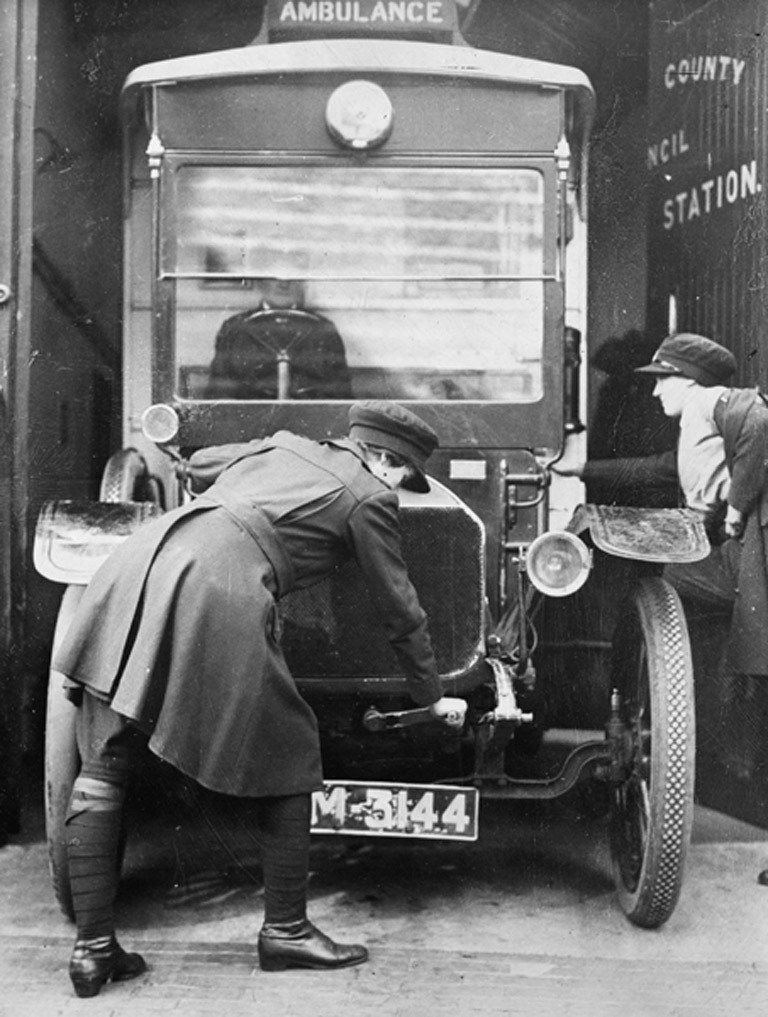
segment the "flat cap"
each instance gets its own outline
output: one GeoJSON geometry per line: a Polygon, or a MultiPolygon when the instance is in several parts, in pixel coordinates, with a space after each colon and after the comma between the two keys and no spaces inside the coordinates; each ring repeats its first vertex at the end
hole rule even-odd
{"type": "Polygon", "coordinates": [[[424,493],[429,491],[429,486],[425,473],[426,461],[438,445],[438,437],[434,430],[410,410],[398,404],[380,400],[354,402],[349,411],[349,431],[350,437],[398,455],[412,466],[416,475],[402,486],[424,493]]]}
{"type": "Polygon", "coordinates": [[[706,337],[690,333],[681,333],[664,339],[653,356],[651,363],[635,369],[639,372],[667,376],[681,376],[689,378],[705,387],[727,384],[737,367],[734,355],[720,344],[706,337]]]}

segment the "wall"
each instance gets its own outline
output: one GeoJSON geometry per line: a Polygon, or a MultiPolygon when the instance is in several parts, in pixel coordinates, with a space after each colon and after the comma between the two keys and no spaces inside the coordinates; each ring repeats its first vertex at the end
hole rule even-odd
{"type": "Polygon", "coordinates": [[[671,294],[678,300],[678,331],[696,331],[715,337],[734,351],[740,364],[739,383],[768,385],[768,356],[763,344],[768,318],[765,234],[768,194],[768,133],[765,120],[767,78],[765,52],[768,10],[762,0],[743,0],[735,5],[724,0],[661,0],[653,5],[650,62],[648,162],[651,272],[649,297],[651,320],[663,327],[671,294]]]}
{"type": "Polygon", "coordinates": [[[0,179],[4,183],[0,193],[0,322],[0,689],[4,692],[5,679],[12,640],[11,582],[12,570],[12,550],[11,423],[8,405],[12,380],[11,366],[15,342],[15,313],[18,269],[12,235],[17,216],[18,190],[16,175],[18,164],[17,151],[18,61],[18,31],[15,12],[2,4],[0,10],[4,30],[0,37],[0,134],[4,143],[0,149],[0,179]]]}
{"type": "Polygon", "coordinates": [[[23,653],[19,664],[24,680],[23,734],[29,748],[37,746],[42,736],[42,714],[49,650],[61,588],[37,576],[31,560],[35,522],[42,502],[52,498],[94,497],[115,426],[116,356],[119,345],[120,243],[120,140],[100,115],[91,72],[68,0],[51,0],[39,20],[37,47],[38,67],[30,173],[33,181],[32,236],[22,238],[31,246],[32,294],[30,309],[30,354],[17,368],[26,375],[29,396],[25,408],[26,422],[26,570],[23,653]]]}
{"type": "Polygon", "coordinates": [[[35,289],[32,318],[35,347],[31,374],[34,392],[33,421],[34,439],[30,464],[32,510],[42,497],[92,497],[97,493],[100,471],[111,444],[113,420],[110,398],[118,357],[121,266],[121,180],[120,137],[113,124],[100,113],[99,85],[71,18],[67,0],[49,4],[39,26],[39,69],[35,121],[35,179],[33,256],[35,289]]]}
{"type": "Polygon", "coordinates": [[[0,136],[3,142],[0,148],[0,333],[0,844],[19,827],[22,745],[18,730],[21,698],[18,659],[23,640],[23,617],[25,564],[23,560],[24,528],[21,522],[26,506],[26,479],[24,471],[15,471],[14,462],[23,460],[26,449],[26,374],[16,370],[17,361],[28,361],[29,333],[27,309],[30,303],[29,283],[30,269],[28,253],[17,238],[30,233],[31,189],[23,167],[30,157],[31,111],[35,77],[34,46],[37,10],[35,4],[18,5],[10,0],[0,0],[0,136]]]}

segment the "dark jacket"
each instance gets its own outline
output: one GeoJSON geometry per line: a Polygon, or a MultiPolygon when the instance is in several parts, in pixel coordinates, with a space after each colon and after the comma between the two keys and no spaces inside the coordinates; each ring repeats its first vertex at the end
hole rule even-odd
{"type": "Polygon", "coordinates": [[[590,460],[586,463],[582,478],[588,485],[600,485],[601,490],[610,490],[623,503],[621,496],[625,490],[630,489],[645,492],[645,505],[652,503],[648,499],[649,491],[670,492],[672,505],[679,500],[679,481],[676,462],[676,454],[674,449],[645,456],[590,460]]]}
{"type": "Polygon", "coordinates": [[[735,577],[735,601],[730,630],[730,661],[742,673],[768,675],[768,408],[762,396],[753,389],[733,389],[715,408],[715,421],[723,436],[727,464],[731,479],[728,503],[746,515],[746,523],[736,560],[738,571],[735,577]]]}
{"type": "Polygon", "coordinates": [[[193,483],[202,496],[135,532],[103,565],[86,590],[79,611],[53,666],[111,703],[114,710],[132,719],[150,735],[150,749],[209,788],[225,793],[253,796],[301,793],[316,787],[322,778],[316,717],[299,693],[282,655],[275,601],[288,592],[317,583],[352,556],[363,569],[385,630],[403,665],[413,700],[426,706],[442,694],[424,613],[408,577],[400,549],[397,496],[369,472],[357,445],[347,439],[321,444],[281,431],[267,440],[200,451],[192,459],[193,483]]]}

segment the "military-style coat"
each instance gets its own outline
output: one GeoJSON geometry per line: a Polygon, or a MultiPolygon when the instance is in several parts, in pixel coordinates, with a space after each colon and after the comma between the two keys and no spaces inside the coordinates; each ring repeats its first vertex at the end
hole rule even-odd
{"type": "Polygon", "coordinates": [[[359,446],[347,439],[320,444],[283,431],[265,440],[202,450],[191,459],[192,484],[201,496],[141,528],[115,551],[92,579],[53,667],[102,698],[148,733],[153,752],[205,786],[222,793],[255,797],[303,793],[318,786],[322,778],[316,718],[296,687],[280,648],[276,601],[288,592],[317,583],[352,556],[364,571],[384,629],[405,670],[411,697],[422,706],[436,701],[442,693],[425,617],[407,573],[400,549],[397,496],[368,470],[359,446]]]}
{"type": "Polygon", "coordinates": [[[768,407],[762,395],[752,389],[734,389],[719,401],[715,409],[715,421],[723,436],[727,464],[731,479],[728,503],[746,515],[746,525],[736,554],[731,557],[735,564],[734,587],[735,600],[730,629],[730,659],[733,666],[743,673],[768,676],[768,407]]]}

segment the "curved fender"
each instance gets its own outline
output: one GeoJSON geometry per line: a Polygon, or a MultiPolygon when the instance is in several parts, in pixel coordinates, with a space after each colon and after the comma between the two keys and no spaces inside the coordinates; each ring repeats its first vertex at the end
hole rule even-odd
{"type": "Polygon", "coordinates": [[[117,546],[144,523],[162,514],[162,509],[153,502],[124,502],[120,503],[62,500],[52,500],[44,504],[38,516],[34,541],[33,558],[36,570],[47,579],[70,585],[87,585],[98,568],[117,546]]]}
{"type": "Polygon", "coordinates": [[[568,529],[578,535],[588,530],[596,547],[613,556],[648,562],[671,563],[683,563],[703,560],[710,552],[710,546],[702,521],[693,510],[680,508],[645,508],[588,504],[580,506],[576,511],[568,529]]]}

